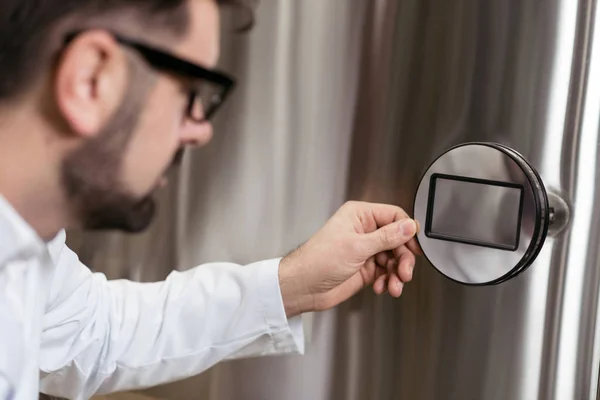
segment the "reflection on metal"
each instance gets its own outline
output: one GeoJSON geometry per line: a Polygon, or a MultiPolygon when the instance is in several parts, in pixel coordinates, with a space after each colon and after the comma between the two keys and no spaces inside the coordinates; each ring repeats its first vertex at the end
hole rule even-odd
{"type": "Polygon", "coordinates": [[[218,122],[216,142],[187,158],[174,186],[162,195],[162,216],[152,231],[132,239],[115,235],[74,235],[70,240],[92,266],[115,277],[151,280],[163,277],[172,268],[183,268],[214,259],[246,262],[285,253],[311,235],[346,198],[393,203],[411,211],[420,177],[430,161],[453,145],[473,141],[498,142],[518,151],[538,170],[546,186],[568,203],[561,209],[549,194],[557,224],[567,215],[568,225],[551,234],[534,264],[516,278],[494,287],[466,287],[448,280],[422,260],[401,299],[377,298],[368,290],[333,311],[316,315],[309,329],[311,340],[307,356],[247,360],[225,363],[196,378],[146,392],[175,399],[204,399],[319,400],[334,399],[505,400],[596,399],[600,358],[599,300],[600,294],[600,200],[597,151],[600,107],[600,30],[597,0],[262,0],[256,29],[247,37],[225,36],[225,66],[242,78],[243,86],[218,122]]]}

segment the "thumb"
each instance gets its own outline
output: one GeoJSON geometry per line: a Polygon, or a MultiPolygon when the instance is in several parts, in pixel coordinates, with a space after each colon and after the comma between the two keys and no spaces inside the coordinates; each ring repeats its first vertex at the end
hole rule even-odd
{"type": "Polygon", "coordinates": [[[367,257],[370,257],[381,252],[392,250],[399,247],[407,242],[416,234],[417,226],[415,221],[407,218],[384,226],[373,232],[365,235],[365,250],[368,251],[367,257]]]}

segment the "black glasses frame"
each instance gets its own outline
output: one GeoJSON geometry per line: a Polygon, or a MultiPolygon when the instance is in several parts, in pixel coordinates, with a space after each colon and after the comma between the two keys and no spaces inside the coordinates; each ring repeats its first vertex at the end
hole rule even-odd
{"type": "MultiPolygon", "coordinates": [[[[200,123],[207,121],[211,118],[224,102],[235,87],[235,79],[222,71],[210,70],[192,62],[176,56],[165,50],[136,41],[119,35],[111,32],[111,34],[117,42],[133,49],[137,51],[153,68],[196,80],[204,80],[216,85],[219,87],[219,93],[210,99],[210,104],[204,109],[203,117],[199,118],[195,117],[193,112],[199,92],[197,88],[190,88],[189,101],[186,112],[188,118],[195,122],[200,123]]],[[[78,31],[70,33],[66,36],[65,43],[67,44],[73,40],[76,36],[80,35],[84,31],[78,31]]]]}

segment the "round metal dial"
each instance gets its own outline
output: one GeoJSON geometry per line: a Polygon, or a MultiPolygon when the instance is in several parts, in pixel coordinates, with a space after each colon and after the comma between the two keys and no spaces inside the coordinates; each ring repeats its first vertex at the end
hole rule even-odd
{"type": "Polygon", "coordinates": [[[468,285],[488,285],[501,283],[519,274],[532,264],[542,247],[548,231],[549,219],[548,195],[540,176],[524,157],[514,150],[501,144],[493,143],[467,143],[449,149],[433,162],[422,177],[415,197],[414,216],[423,226],[417,237],[426,257],[438,271],[450,279],[468,285]]]}

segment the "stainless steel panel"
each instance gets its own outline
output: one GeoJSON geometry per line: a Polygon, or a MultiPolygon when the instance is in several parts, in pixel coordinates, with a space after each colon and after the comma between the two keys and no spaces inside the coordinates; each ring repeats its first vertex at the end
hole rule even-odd
{"type": "Polygon", "coordinates": [[[350,197],[373,201],[395,202],[409,209],[420,173],[426,166],[426,162],[447,148],[465,141],[498,141],[516,149],[538,168],[549,187],[563,194],[573,209],[573,226],[546,244],[535,264],[519,278],[494,288],[463,288],[436,275],[428,265],[420,264],[414,284],[408,287],[401,302],[382,301],[376,307],[378,330],[364,341],[384,345],[376,361],[365,353],[365,364],[382,365],[364,380],[376,398],[445,399],[571,399],[596,398],[598,369],[596,316],[598,296],[596,158],[599,85],[590,85],[599,75],[591,50],[599,41],[600,32],[591,30],[598,16],[594,1],[408,1],[388,2],[389,13],[395,13],[393,41],[377,58],[366,59],[352,164],[350,197]],[[360,128],[377,125],[375,133],[368,134],[360,128]]]}

